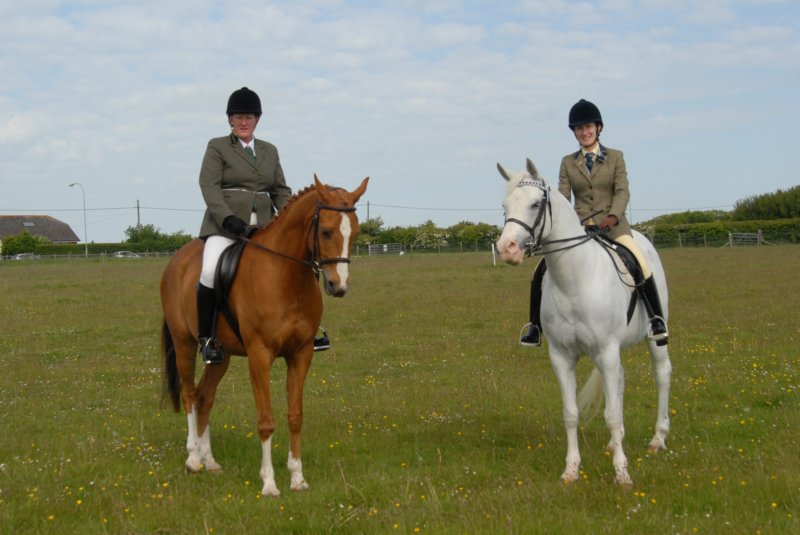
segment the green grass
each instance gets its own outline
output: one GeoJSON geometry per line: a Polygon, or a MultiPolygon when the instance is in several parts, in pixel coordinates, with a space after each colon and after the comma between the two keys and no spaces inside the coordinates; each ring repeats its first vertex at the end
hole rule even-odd
{"type": "MultiPolygon", "coordinates": [[[[531,262],[522,267],[492,266],[488,253],[356,258],[352,264],[352,289],[344,299],[327,298],[323,323],[333,337],[334,349],[316,355],[306,386],[303,461],[309,492],[290,493],[283,361],[276,363],[272,395],[279,427],[273,445],[280,499],[260,498],[260,448],[255,430],[255,411],[244,359],[236,359],[221,385],[212,419],[212,445],[223,474],[185,474],[186,417],[161,408],[159,279],[165,259],[92,262],[1,262],[0,271],[0,533],[786,533],[799,531],[800,460],[797,455],[799,338],[800,247],[778,246],[746,249],[674,249],[661,252],[671,287],[672,429],[666,453],[647,454],[655,420],[655,389],[644,344],[623,353],[626,372],[626,447],[635,489],[627,492],[615,487],[604,422],[599,417],[581,428],[582,479],[566,487],[559,482],[566,452],[559,392],[544,349],[523,348],[515,342],[526,317],[531,262]]],[[[588,358],[578,367],[581,381],[589,375],[588,358]]]]}

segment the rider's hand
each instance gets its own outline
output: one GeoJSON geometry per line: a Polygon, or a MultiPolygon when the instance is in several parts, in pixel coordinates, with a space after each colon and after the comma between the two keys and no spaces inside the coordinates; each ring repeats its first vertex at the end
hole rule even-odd
{"type": "Polygon", "coordinates": [[[245,222],[241,219],[234,215],[230,215],[224,219],[222,224],[223,228],[235,236],[239,236],[245,233],[246,227],[245,222]]]}
{"type": "Polygon", "coordinates": [[[617,225],[619,221],[615,215],[610,214],[605,217],[602,221],[599,226],[602,230],[609,231],[613,227],[617,225]]]}

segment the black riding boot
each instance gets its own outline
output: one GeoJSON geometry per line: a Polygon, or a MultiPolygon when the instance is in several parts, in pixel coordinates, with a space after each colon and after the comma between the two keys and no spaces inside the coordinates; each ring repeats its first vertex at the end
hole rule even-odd
{"type": "Polygon", "coordinates": [[[322,337],[314,337],[314,352],[330,349],[331,343],[327,333],[324,328],[320,326],[320,329],[322,333],[322,337]]]}
{"type": "Polygon", "coordinates": [[[535,271],[531,282],[530,293],[530,302],[529,315],[530,321],[523,329],[527,326],[527,332],[520,337],[520,345],[537,347],[541,345],[541,340],[542,330],[540,314],[542,287],[542,283],[546,268],[545,260],[543,258],[539,263],[535,271]]]}
{"type": "Polygon", "coordinates": [[[657,345],[662,346],[668,344],[668,332],[663,313],[657,288],[653,276],[645,280],[641,288],[641,292],[650,323],[650,332],[648,336],[650,340],[656,341],[657,345]]]}
{"type": "Polygon", "coordinates": [[[200,350],[203,360],[207,364],[214,364],[224,362],[224,356],[221,345],[214,336],[214,327],[216,311],[215,290],[207,287],[202,284],[198,283],[197,288],[198,330],[198,335],[200,346],[200,350]]]}

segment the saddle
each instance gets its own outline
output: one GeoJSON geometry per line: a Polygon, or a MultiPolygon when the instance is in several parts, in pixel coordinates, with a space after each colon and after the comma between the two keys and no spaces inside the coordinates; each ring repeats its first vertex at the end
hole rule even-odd
{"type": "Polygon", "coordinates": [[[629,249],[622,245],[611,240],[601,233],[594,233],[593,238],[605,248],[616,267],[616,269],[622,283],[630,288],[631,296],[627,311],[627,322],[630,322],[634,313],[638,295],[637,289],[643,284],[644,280],[642,269],[635,256],[629,249]]]}
{"type": "MultiPolygon", "coordinates": [[[[228,298],[234,280],[237,272],[242,253],[247,244],[246,240],[237,240],[225,249],[220,256],[215,273],[215,281],[214,285],[216,305],[217,311],[222,312],[226,320],[239,341],[243,344],[242,338],[238,322],[229,305],[228,298]]],[[[244,237],[249,239],[260,227],[248,227],[244,237]]],[[[213,329],[216,331],[216,321],[213,329]]]]}

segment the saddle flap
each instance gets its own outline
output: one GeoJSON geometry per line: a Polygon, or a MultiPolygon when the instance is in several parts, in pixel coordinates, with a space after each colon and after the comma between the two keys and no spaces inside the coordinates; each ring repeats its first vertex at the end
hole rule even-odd
{"type": "MultiPolygon", "coordinates": [[[[238,269],[240,259],[244,249],[248,242],[244,240],[237,240],[223,251],[218,262],[215,274],[215,285],[214,285],[217,303],[221,303],[226,302],[238,269]]],[[[249,227],[244,237],[249,238],[258,230],[258,227],[249,227]]]]}
{"type": "Polygon", "coordinates": [[[627,311],[627,320],[629,324],[634,314],[638,295],[636,291],[637,285],[643,278],[642,270],[635,256],[629,249],[622,245],[613,241],[602,235],[596,234],[594,237],[599,243],[605,247],[615,265],[616,270],[622,283],[629,289],[631,296],[627,311]]]}

